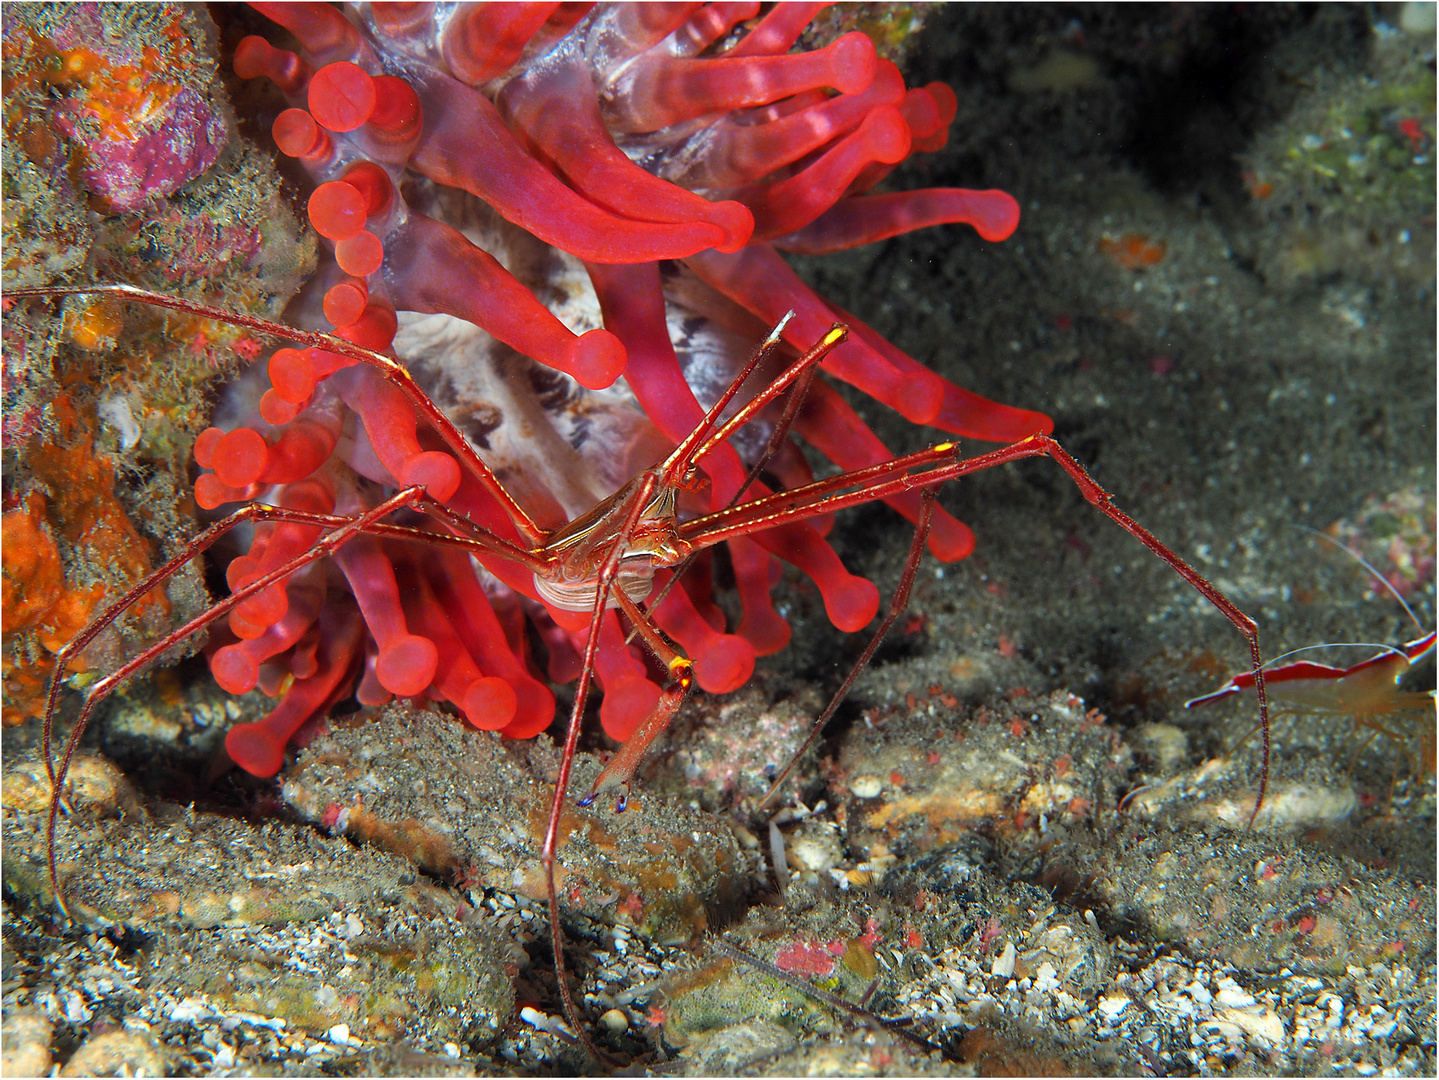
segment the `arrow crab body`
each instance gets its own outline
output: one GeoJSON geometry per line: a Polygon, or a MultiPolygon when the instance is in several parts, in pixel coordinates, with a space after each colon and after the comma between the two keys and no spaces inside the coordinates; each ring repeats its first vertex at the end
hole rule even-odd
{"type": "MultiPolygon", "coordinates": [[[[286,321],[404,357],[427,392],[423,403],[329,348],[284,348],[263,359],[257,341],[190,319],[191,348],[203,356],[207,341],[231,340],[255,366],[195,445],[195,501],[215,512],[259,498],[294,511],[354,517],[411,482],[518,548],[532,547],[626,482],[690,433],[756,341],[791,308],[785,345],[797,355],[822,337],[836,315],[788,269],[777,250],[835,251],[935,223],[971,223],[983,237],[1000,241],[1016,228],[1019,206],[1004,192],[945,189],[871,196],[867,193],[906,153],[939,149],[954,113],[954,95],[940,84],[907,90],[897,67],[855,31],[819,48],[790,52],[818,10],[814,5],[600,6],[256,5],[257,14],[227,9],[223,54],[247,95],[246,118],[268,133],[299,183],[304,215],[320,238],[320,266],[286,311],[286,321]],[[496,475],[458,467],[464,441],[481,448],[496,475]],[[438,439],[437,415],[457,417],[438,439]]],[[[480,586],[441,564],[463,555],[413,559],[381,540],[342,547],[336,576],[266,590],[236,609],[212,671],[228,690],[298,688],[292,711],[307,718],[358,677],[362,705],[425,690],[462,708],[477,678],[501,679],[476,723],[524,738],[548,724],[554,705],[541,681],[525,676],[526,618],[548,642],[557,682],[575,677],[579,647],[536,601],[533,572],[493,558],[480,586]],[[428,648],[412,626],[458,608],[488,611],[455,634],[486,659],[442,688],[435,676],[459,647],[428,648]],[[321,613],[336,627],[363,621],[359,643],[317,672],[312,638],[321,613]]],[[[212,34],[190,10],[160,11],[122,32],[94,24],[116,11],[79,9],[57,25],[24,22],[7,23],[7,69],[32,118],[14,145],[52,146],[43,124],[53,111],[81,117],[67,151],[93,163],[194,143],[183,112],[154,108],[120,124],[113,115],[137,79],[156,104],[190,102],[203,90],[216,129],[230,127],[224,89],[194,45],[212,34]]],[[[656,617],[692,651],[713,659],[696,670],[700,686],[722,693],[746,682],[754,657],[782,650],[791,632],[769,598],[776,557],[813,579],[836,626],[856,630],[878,606],[874,586],[847,573],[820,533],[807,525],[734,538],[727,546],[743,616],[728,634],[699,564],[656,617]]],[[[1050,428],[1048,418],[965,393],[847,318],[856,334],[826,359],[826,369],[918,421],[1001,443],[1050,428]]],[[[839,396],[819,385],[793,430],[843,470],[878,463],[891,455],[839,396]]],[[[609,617],[598,653],[606,730],[622,740],[662,692],[609,617]]],[[[91,252],[95,273],[171,294],[206,272],[184,227],[177,235],[140,223],[155,267],[91,252]]],[[[105,169],[88,169],[82,180],[102,210],[133,212],[219,170],[208,151],[151,176],[144,191],[119,190],[105,169]]],[[[277,566],[319,537],[300,521],[258,523],[254,542],[226,570],[233,587],[277,566]]],[[[709,491],[688,496],[687,514],[719,509],[736,496],[759,446],[720,447],[703,468],[709,491]]],[[[88,339],[114,340],[124,322],[114,301],[97,301],[72,320],[88,339]]],[[[974,545],[966,527],[939,511],[929,545],[942,559],[962,558],[974,545]]],[[[263,243],[222,232],[208,245],[232,263],[276,261],[263,243]]],[[[769,469],[783,487],[813,478],[802,452],[782,445],[769,469]]],[[[234,294],[289,295],[278,282],[238,280],[234,294]]],[[[37,714],[43,699],[36,676],[15,712],[37,714]]],[[[40,264],[13,285],[51,285],[55,276],[40,264]]],[[[911,491],[889,501],[913,520],[919,500],[911,491]]],[[[277,199],[249,216],[273,221],[289,212],[277,199]]],[[[187,203],[165,208],[168,217],[206,217],[187,203]]],[[[58,152],[36,168],[64,173],[58,152]]]]}
{"type": "MultiPolygon", "coordinates": [[[[686,558],[706,548],[763,531],[788,530],[821,515],[908,493],[921,493],[918,526],[896,596],[867,649],[811,732],[818,733],[905,604],[933,518],[936,488],[950,480],[1023,458],[1047,455],[1069,475],[1089,502],[1160,557],[1226,616],[1249,641],[1268,761],[1268,717],[1256,625],[1183,560],[1115,505],[1078,462],[1046,435],[1036,435],[978,457],[964,458],[952,442],[790,489],[747,497],[748,480],[725,508],[682,521],[676,509],[678,493],[694,481],[697,466],[797,383],[802,391],[817,367],[849,333],[839,324],[724,420],[751,375],[779,345],[778,326],[703,419],[664,460],[566,526],[548,532],[533,524],[484,462],[395,360],[339,338],[294,329],[118,285],[104,291],[209,318],[224,319],[342,357],[395,387],[472,478],[513,510],[512,523],[535,538],[528,546],[514,543],[436,498],[435,487],[457,487],[442,470],[356,513],[341,516],[328,509],[252,502],[211,527],[113,604],[57,653],[46,705],[45,752],[53,787],[48,826],[51,886],[64,904],[54,858],[54,832],[68,767],[94,707],[119,685],[198,632],[234,614],[278,587],[299,605],[294,583],[323,560],[344,558],[347,547],[384,543],[460,551],[491,565],[509,564],[511,579],[545,583],[538,589],[564,602],[550,607],[557,622],[568,612],[582,647],[580,669],[542,849],[561,994],[572,1026],[583,1032],[563,972],[563,941],[554,875],[571,771],[606,623],[617,609],[667,676],[666,685],[639,713],[622,745],[581,802],[588,806],[602,790],[620,789],[616,810],[623,811],[632,774],[646,750],[680,709],[698,666],[651,613],[662,609],[665,596],[650,596],[656,571],[674,569],[669,585],[681,579],[686,558]],[[229,531],[243,524],[270,522],[305,530],[306,543],[270,553],[219,602],[88,687],[84,705],[56,765],[49,748],[52,726],[68,662],[125,612],[229,531]],[[423,524],[394,524],[391,518],[408,510],[424,515],[423,524]]],[[[232,729],[225,740],[231,757],[250,771],[266,776],[281,768],[283,747],[312,709],[324,709],[336,699],[336,680],[312,676],[295,681],[270,717],[232,729]]],[[[480,675],[457,696],[471,723],[489,707],[498,677],[480,675]]],[[[515,714],[515,694],[502,705],[504,724],[515,714]]],[[[12,296],[53,294],[54,290],[13,290],[12,296]]],[[[868,623],[877,610],[877,598],[855,630],[868,623]]],[[[407,652],[414,635],[390,647],[407,652]]],[[[447,672],[439,673],[437,686],[452,686],[447,672]]],[[[446,642],[420,639],[438,653],[446,642]]],[[[320,652],[335,649],[333,641],[321,640],[320,652]]],[[[351,650],[359,627],[348,631],[351,650]]]]}
{"type": "MultiPolygon", "coordinates": [[[[1166,561],[1244,632],[1259,665],[1255,625],[1176,555],[1124,514],[1053,439],[1047,417],[985,401],[941,379],[805,289],[775,250],[835,251],[928,224],[968,222],[988,240],[1010,235],[1019,209],[1007,194],[953,189],[897,195],[865,195],[907,152],[939,145],[954,103],[938,85],[906,92],[897,70],[852,34],[811,53],[789,53],[812,8],[783,4],[745,28],[758,5],[619,7],[492,6],[364,5],[347,14],[323,5],[255,5],[293,36],[278,48],[256,34],[236,46],[235,73],[275,88],[268,122],[277,147],[309,175],[308,217],[327,248],[323,265],[286,316],[301,329],[129,286],[9,289],[10,298],[85,291],[144,303],[289,342],[266,358],[228,417],[195,440],[196,500],[207,511],[235,507],[118,598],[56,651],[44,704],[50,781],[51,880],[57,887],[52,841],[68,764],[93,708],[119,685],[206,629],[211,672],[226,691],[269,690],[279,703],[264,720],[230,730],[229,756],[255,775],[275,775],[296,732],[350,696],[366,707],[399,698],[447,700],[469,723],[516,739],[536,736],[555,720],[553,683],[578,679],[542,848],[557,965],[564,954],[554,873],[569,777],[592,684],[604,690],[600,721],[621,746],[588,794],[627,789],[636,764],[694,687],[723,694],[747,682],[757,656],[782,650],[791,632],[770,601],[772,560],[782,558],[814,582],[832,622],[845,632],[865,629],[879,610],[878,588],[846,571],[814,523],[842,509],[882,500],[918,524],[901,586],[865,657],[902,608],[923,547],[952,560],[972,549],[969,530],[935,506],[934,492],[950,479],[1028,456],[1051,456],[1096,507],[1166,561]],[[645,459],[607,462],[619,485],[613,494],[587,489],[538,458],[491,464],[486,417],[449,415],[443,377],[426,391],[404,355],[408,314],[451,317],[546,365],[522,369],[540,399],[625,381],[648,421],[645,459]],[[85,686],[85,705],[57,762],[48,744],[68,665],[113,624],[229,533],[250,543],[226,568],[228,595],[85,686]],[[472,240],[474,201],[569,254],[592,285],[606,324],[574,333],[472,240]],[[683,298],[733,339],[753,341],[778,324],[756,356],[758,378],[723,367],[710,394],[691,389],[668,324],[683,298]],[[951,441],[896,459],[815,371],[817,365],[918,422],[1005,446],[967,459],[951,441]],[[712,600],[707,550],[725,544],[742,614],[732,628],[712,600]],[[503,29],[485,22],[517,13],[529,20],[502,39],[518,46],[479,62],[469,45],[503,29]],[[805,438],[841,471],[817,481],[789,433],[805,438]],[[455,149],[478,131],[497,156],[482,169],[455,149]],[[531,658],[526,618],[549,647],[547,672],[531,658]],[[660,181],[614,149],[650,148],[660,181]],[[565,149],[587,132],[594,154],[567,158],[565,149]],[[662,91],[677,83],[695,91],[682,101],[662,91]]],[[[574,460],[580,421],[565,439],[546,434],[554,460],[574,460]]],[[[559,983],[571,1023],[583,1033],[562,972],[559,983]]]]}

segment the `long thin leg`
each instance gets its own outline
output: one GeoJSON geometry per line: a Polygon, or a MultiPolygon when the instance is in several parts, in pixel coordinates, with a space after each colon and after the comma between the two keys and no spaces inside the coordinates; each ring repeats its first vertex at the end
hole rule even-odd
{"type": "Polygon", "coordinates": [[[672,486],[682,481],[690,468],[716,440],[712,434],[724,410],[734,399],[750,376],[767,357],[773,353],[780,343],[782,330],[792,316],[792,311],[776,325],[753,353],[745,365],[700,421],[679,444],[661,467],[664,481],[672,486]]]}
{"type": "MultiPolygon", "coordinates": [[[[737,505],[774,456],[790,430],[807,394],[819,361],[825,353],[810,352],[794,366],[803,368],[794,379],[781,416],[773,428],[765,448],[748,471],[744,479],[727,504],[726,509],[737,505]]],[[[774,330],[743,371],[735,378],[726,394],[707,415],[706,422],[711,422],[710,417],[716,417],[763,358],[769,354],[768,344],[778,341],[783,323],[774,330]]],[[[657,608],[679,582],[695,556],[693,552],[674,567],[671,577],[648,603],[651,609],[657,608]]],[[[707,443],[696,451],[696,459],[714,445],[707,443]]]]}
{"type": "Polygon", "coordinates": [[[568,796],[568,787],[598,646],[601,622],[618,572],[620,558],[655,490],[659,477],[653,472],[647,472],[631,492],[629,505],[621,525],[598,572],[596,594],[578,683],[563,746],[541,853],[548,895],[552,947],[554,952],[556,975],[565,1016],[586,1049],[598,1060],[605,1060],[583,1025],[568,985],[555,875],[555,865],[561,819],[568,796]]]}
{"type": "MultiPolygon", "coordinates": [[[[395,540],[457,547],[474,553],[498,555],[540,572],[550,564],[537,553],[517,547],[452,512],[417,486],[396,494],[362,516],[351,518],[320,514],[257,503],[248,504],[205,529],[176,554],[117,599],[56,653],[48,688],[44,720],[42,751],[52,788],[49,855],[52,884],[54,880],[53,834],[56,810],[70,762],[94,708],[122,682],[259,591],[333,552],[359,533],[395,540]],[[53,747],[54,719],[65,671],[76,656],[130,607],[240,524],[272,521],[301,524],[329,530],[329,534],[287,564],[238,589],[183,626],[176,629],[88,689],[85,702],[70,733],[59,768],[55,767],[53,747]],[[461,535],[387,524],[380,519],[405,506],[427,513],[461,535]]],[[[63,895],[56,889],[57,903],[65,910],[63,895]]]]}
{"type": "MultiPolygon", "coordinates": [[[[65,778],[83,732],[96,705],[123,682],[171,647],[207,626],[252,596],[335,551],[384,517],[406,506],[413,506],[423,494],[423,487],[413,486],[399,492],[320,539],[307,551],[235,591],[166,637],[91,686],[64,748],[59,767],[53,774],[51,799],[47,821],[47,861],[51,884],[61,911],[69,917],[58,878],[55,851],[55,835],[59,805],[65,778]]],[[[137,598],[135,589],[105,613],[117,614],[137,598]]],[[[219,524],[230,527],[258,513],[244,516],[234,515],[219,524]]],[[[47,736],[54,716],[47,709],[47,736]]],[[[156,579],[152,574],[147,585],[153,585],[156,579]]],[[[222,533],[209,537],[211,544],[222,533]]],[[[52,684],[51,702],[55,694],[52,684]]]]}
{"type": "Polygon", "coordinates": [[[9,289],[4,295],[14,297],[49,297],[69,295],[109,294],[246,328],[275,337],[329,352],[372,367],[404,393],[411,404],[436,432],[468,472],[499,502],[518,530],[532,543],[542,542],[547,534],[529,516],[504,487],[454,424],[419,387],[404,366],[394,359],[330,334],[305,330],[127,285],[112,284],[80,287],[9,289]]]}
{"type": "Polygon", "coordinates": [[[737,410],[735,414],[716,428],[720,413],[734,398],[749,375],[777,344],[779,334],[787,320],[787,316],[771,333],[764,343],[699,424],[657,468],[663,484],[673,487],[681,484],[696,461],[726,441],[805,372],[812,369],[830,352],[846,339],[847,329],[837,323],[823,339],[790,365],[783,373],[737,410]]]}
{"type": "MultiPolygon", "coordinates": [[[[846,339],[846,329],[839,325],[743,406],[717,430],[713,430],[723,412],[761,362],[772,353],[790,316],[786,316],[771,332],[700,423],[660,467],[661,483],[680,483],[697,460],[723,442],[787,388],[792,388],[779,422],[772,431],[766,447],[728,503],[733,508],[758,477],[790,429],[821,359],[846,339]]],[[[607,765],[581,804],[589,805],[604,787],[623,786],[626,790],[617,809],[622,810],[632,775],[650,744],[662,732],[677,712],[690,685],[691,662],[661,639],[652,619],[620,592],[615,598],[631,622],[632,630],[626,641],[641,636],[653,653],[680,681],[679,690],[667,689],[651,713],[629,737],[607,765]]],[[[693,557],[693,552],[676,564],[669,579],[648,602],[648,610],[655,610],[679,582],[693,557]]]]}
{"type": "MultiPolygon", "coordinates": [[[[845,328],[837,326],[743,407],[715,433],[702,439],[751,374],[778,343],[788,315],[773,330],[694,431],[661,467],[662,478],[682,479],[694,462],[727,438],[786,388],[792,388],[779,422],[772,431],[766,447],[728,503],[733,508],[773,456],[792,425],[822,358],[845,339],[845,328]]],[[[632,775],[654,739],[663,732],[678,711],[691,684],[689,659],[666,644],[649,616],[621,592],[615,598],[633,625],[626,642],[640,636],[658,660],[678,679],[678,687],[668,687],[649,715],[628,737],[597,778],[590,792],[580,803],[589,806],[603,788],[618,786],[625,788],[616,809],[623,811],[632,775]]],[[[659,592],[648,601],[648,610],[655,610],[678,583],[696,553],[692,552],[679,562],[659,592]]]]}
{"type": "MultiPolygon", "coordinates": [[[[858,470],[841,473],[799,487],[772,493],[688,520],[680,525],[680,536],[695,547],[707,547],[765,529],[876,501],[880,497],[920,488],[954,478],[945,471],[955,464],[956,443],[945,443],[858,470]]],[[[1014,448],[1010,447],[962,463],[983,462],[963,471],[974,472],[1002,462],[987,459],[1014,448]]],[[[1031,450],[1002,460],[1032,456],[1045,451],[1031,450]]]]}
{"type": "Polygon", "coordinates": [[[1157,555],[1227,618],[1245,638],[1249,646],[1263,737],[1263,771],[1255,806],[1248,820],[1251,827],[1267,793],[1271,752],[1269,714],[1257,625],[1192,567],[1135,520],[1114,505],[1112,496],[1094,481],[1081,464],[1048,435],[1034,435],[1014,444],[973,458],[956,460],[957,448],[950,442],[885,463],[756,500],[686,522],[680,529],[681,537],[696,547],[704,547],[761,529],[787,524],[919,488],[925,488],[1009,462],[1037,456],[1051,457],[1071,478],[1086,500],[1157,555]]]}
{"type": "MultiPolygon", "coordinates": [[[[183,549],[121,595],[56,653],[47,692],[42,749],[52,786],[56,780],[53,762],[53,719],[65,672],[70,664],[93,640],[146,594],[169,578],[186,563],[204,553],[228,532],[242,523],[281,522],[308,525],[332,531],[350,527],[356,519],[320,514],[251,502],[210,526],[186,544],[183,549]]],[[[499,555],[539,572],[548,567],[548,562],[537,554],[517,547],[460,517],[422,491],[409,505],[426,512],[462,535],[453,535],[372,521],[362,531],[383,538],[452,546],[484,554],[499,555]]],[[[187,637],[193,631],[181,627],[141,653],[126,666],[127,673],[141,669],[187,637]]],[[[218,607],[208,610],[204,626],[229,608],[218,607]]]]}
{"type": "Polygon", "coordinates": [[[855,1017],[868,1026],[886,1030],[928,1053],[942,1053],[941,1048],[909,1030],[905,1025],[913,1021],[906,1019],[891,1019],[879,1016],[865,1007],[879,981],[874,982],[858,1004],[850,1002],[806,981],[793,973],[779,968],[734,946],[723,938],[717,936],[710,939],[712,946],[732,959],[743,962],[802,993],[855,1017]]]}
{"type": "Polygon", "coordinates": [[[937,492],[935,488],[926,488],[921,494],[919,517],[906,561],[885,617],[825,709],[814,722],[804,743],[797,749],[760,803],[760,810],[771,803],[801,758],[845,699],[859,675],[867,665],[896,620],[906,609],[929,530],[937,492]]]}
{"type": "Polygon", "coordinates": [[[634,630],[671,674],[672,680],[644,720],[632,731],[595,780],[589,793],[579,801],[581,806],[590,806],[601,791],[614,787],[624,788],[615,807],[617,814],[626,808],[632,776],[650,745],[667,727],[677,713],[692,683],[693,666],[689,658],[666,642],[651,617],[619,589],[614,594],[620,608],[630,620],[634,630]]]}
{"type": "MultiPolygon", "coordinates": [[[[799,358],[777,378],[743,406],[728,420],[706,438],[693,452],[693,460],[698,460],[718,445],[726,441],[806,372],[812,370],[834,349],[845,341],[848,333],[846,326],[836,324],[820,341],[799,358]]],[[[686,449],[690,443],[688,439],[679,449],[686,449]]],[[[677,450],[671,460],[677,459],[681,451],[677,450]]],[[[781,323],[776,332],[785,324],[781,323]]],[[[667,460],[665,468],[671,464],[667,460]]]]}
{"type": "MultiPolygon", "coordinates": [[[[52,789],[58,787],[53,758],[53,720],[63,679],[69,664],[97,636],[156,586],[167,580],[185,564],[205,551],[233,528],[245,522],[272,520],[271,511],[278,509],[258,504],[249,504],[209,527],[186,544],[182,550],[129,589],[55,653],[47,693],[43,724],[42,751],[52,789]]],[[[184,638],[172,633],[142,654],[143,662],[148,663],[184,638]]]]}
{"type": "Polygon", "coordinates": [[[794,382],[780,418],[773,428],[766,446],[749,470],[739,489],[730,501],[730,506],[739,503],[743,496],[759,477],[773,457],[778,453],[782,442],[792,428],[795,419],[806,398],[817,368],[809,366],[794,382]]]}

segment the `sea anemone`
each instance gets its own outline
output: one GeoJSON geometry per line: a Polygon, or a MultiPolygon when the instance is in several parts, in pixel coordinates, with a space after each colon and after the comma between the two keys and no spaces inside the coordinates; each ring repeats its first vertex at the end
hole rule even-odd
{"type": "MultiPolygon", "coordinates": [[[[319,270],[286,311],[287,321],[399,356],[537,523],[552,529],[577,516],[668,450],[692,429],[767,329],[792,310],[783,342],[801,352],[842,319],[852,333],[822,369],[916,421],[969,437],[1006,442],[1050,429],[1047,417],[990,402],[947,382],[805,287],[778,252],[829,253],[939,223],[969,223],[987,240],[1005,239],[1018,224],[1018,204],[1004,192],[942,189],[868,195],[910,152],[942,147],[956,98],[942,83],[912,89],[862,32],[843,33],[819,48],[794,47],[821,5],[698,4],[353,5],[253,3],[283,30],[238,42],[233,70],[279,91],[259,112],[277,147],[308,174],[307,213],[326,250],[319,270]]],[[[547,643],[551,679],[574,677],[580,640],[574,619],[543,604],[528,573],[503,561],[364,537],[232,610],[227,640],[211,642],[210,667],[221,687],[239,694],[257,685],[282,699],[265,721],[232,730],[226,744],[237,763],[260,776],[274,773],[294,732],[350,693],[365,706],[400,696],[450,700],[475,726],[525,738],[550,725],[555,701],[531,662],[527,620],[547,643]]],[[[524,542],[494,495],[463,473],[396,388],[370,368],[318,348],[281,348],[229,388],[213,426],[196,441],[196,501],[207,510],[256,499],[308,512],[355,515],[411,483],[504,539],[524,542]]],[[[835,625],[849,632],[867,625],[879,606],[876,586],[847,572],[814,523],[771,529],[726,545],[742,614],[732,634],[711,595],[711,562],[700,559],[651,614],[692,657],[701,688],[725,693],[748,681],[756,657],[783,649],[790,629],[770,601],[776,555],[813,580],[835,625]]],[[[596,664],[606,732],[623,740],[660,696],[643,656],[608,611],[596,664]]],[[[836,391],[817,379],[791,431],[841,469],[862,468],[893,456],[836,391]]],[[[228,584],[239,589],[309,548],[319,529],[273,521],[256,527],[248,552],[229,562],[228,584]]],[[[709,490],[687,494],[695,513],[728,504],[768,438],[764,414],[753,433],[701,461],[709,490]]],[[[962,559],[974,546],[968,528],[939,510],[928,543],[939,559],[962,559]]],[[[813,478],[805,456],[790,438],[767,466],[767,481],[789,487],[813,478]]],[[[913,520],[921,500],[912,492],[886,501],[913,520]]]]}

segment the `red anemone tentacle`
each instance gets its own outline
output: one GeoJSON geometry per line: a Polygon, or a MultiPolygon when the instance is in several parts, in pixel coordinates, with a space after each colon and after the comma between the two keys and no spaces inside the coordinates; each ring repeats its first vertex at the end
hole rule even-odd
{"type": "MultiPolygon", "coordinates": [[[[531,552],[542,552],[545,532],[626,478],[614,464],[686,437],[705,413],[689,386],[697,356],[773,324],[793,307],[786,343],[803,351],[829,329],[833,311],[797,279],[763,237],[790,251],[830,251],[941,223],[968,223],[993,240],[1014,230],[1018,206],[1003,193],[948,190],[859,197],[911,152],[941,147],[958,102],[943,83],[913,89],[861,34],[849,33],[818,49],[793,50],[822,4],[745,3],[640,5],[494,4],[451,10],[435,5],[255,4],[294,36],[284,49],[253,35],[236,47],[236,74],[272,80],[287,104],[269,123],[277,145],[310,179],[306,215],[320,237],[323,268],[287,314],[297,326],[329,328],[349,342],[414,363],[417,377],[445,382],[451,359],[413,352],[420,324],[441,340],[499,342],[544,367],[509,366],[490,376],[499,396],[453,429],[415,392],[412,377],[314,341],[277,350],[225,423],[197,441],[196,501],[207,509],[260,497],[293,506],[365,508],[354,492],[417,482],[444,505],[431,529],[486,530],[531,552]],[[623,375],[644,417],[616,424],[593,396],[623,375]],[[603,327],[584,312],[584,284],[564,252],[584,260],[599,297],[603,327]],[[722,334],[699,329],[680,360],[670,335],[690,333],[698,309],[722,334]],[[514,458],[504,456],[535,426],[559,418],[555,430],[514,458]],[[682,258],[710,288],[659,266],[682,258]],[[464,436],[497,459],[492,466],[468,455],[464,436]],[[455,212],[475,198],[504,219],[490,227],[489,210],[455,212]],[[579,464],[592,472],[560,484],[550,478],[579,464]],[[447,329],[446,317],[479,330],[447,329]]],[[[346,664],[364,704],[390,699],[384,683],[465,706],[471,684],[495,678],[516,695],[506,734],[522,738],[546,727],[554,696],[530,672],[518,620],[530,619],[548,643],[552,675],[570,677],[580,651],[565,627],[584,620],[535,603],[542,555],[522,565],[482,544],[466,552],[370,538],[339,557],[355,578],[321,605],[321,622],[347,607],[363,631],[346,664]],[[387,589],[381,562],[416,580],[403,601],[387,589]],[[413,638],[435,648],[434,671],[394,645],[413,638]],[[503,615],[487,598],[508,597],[503,615]]],[[[742,617],[728,636],[695,570],[655,608],[656,624],[697,657],[697,681],[716,690],[744,680],[752,658],[784,647],[791,631],[773,605],[777,553],[814,579],[833,618],[846,627],[868,620],[874,587],[848,574],[821,535],[829,516],[728,541],[742,617]]],[[[228,611],[238,642],[215,651],[229,683],[289,687],[285,711],[326,708],[336,663],[322,663],[311,598],[295,580],[262,590],[228,611]]],[[[913,419],[985,439],[1049,430],[1047,417],[995,404],[947,383],[852,319],[851,340],[825,358],[824,369],[913,419]]],[[[652,712],[661,694],[610,612],[596,648],[606,727],[620,735],[652,712]]],[[[876,461],[884,445],[823,388],[792,432],[845,469],[876,461]]],[[[293,521],[260,525],[248,553],[232,561],[226,577],[239,588],[306,550],[317,529],[293,521]]],[[[740,491],[755,438],[715,446],[699,464],[710,490],[684,497],[719,511],[740,491]]],[[[789,486],[811,477],[797,444],[784,439],[767,468],[789,486]]],[[[941,514],[929,544],[947,558],[968,550],[965,527],[941,514]]],[[[916,498],[896,491],[893,504],[913,518],[916,498]]],[[[744,498],[765,498],[770,488],[755,482],[744,498]]]]}
{"type": "Polygon", "coordinates": [[[493,206],[503,216],[548,243],[585,260],[612,264],[681,258],[725,242],[719,227],[698,221],[676,225],[632,221],[604,211],[560,182],[549,170],[529,156],[504,123],[494,105],[481,94],[439,73],[432,73],[417,86],[426,119],[425,135],[411,160],[412,167],[432,180],[466,190],[493,206]]]}

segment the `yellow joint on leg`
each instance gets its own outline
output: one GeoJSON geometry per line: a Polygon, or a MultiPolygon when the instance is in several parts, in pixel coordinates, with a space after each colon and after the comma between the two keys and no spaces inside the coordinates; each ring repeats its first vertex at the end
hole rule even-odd
{"type": "Polygon", "coordinates": [[[951,442],[936,444],[932,449],[935,452],[946,452],[955,448],[956,444],[951,442]]]}
{"type": "Polygon", "coordinates": [[[846,328],[839,326],[835,326],[826,334],[822,341],[823,345],[830,345],[842,339],[846,336],[847,332],[846,328]]]}

